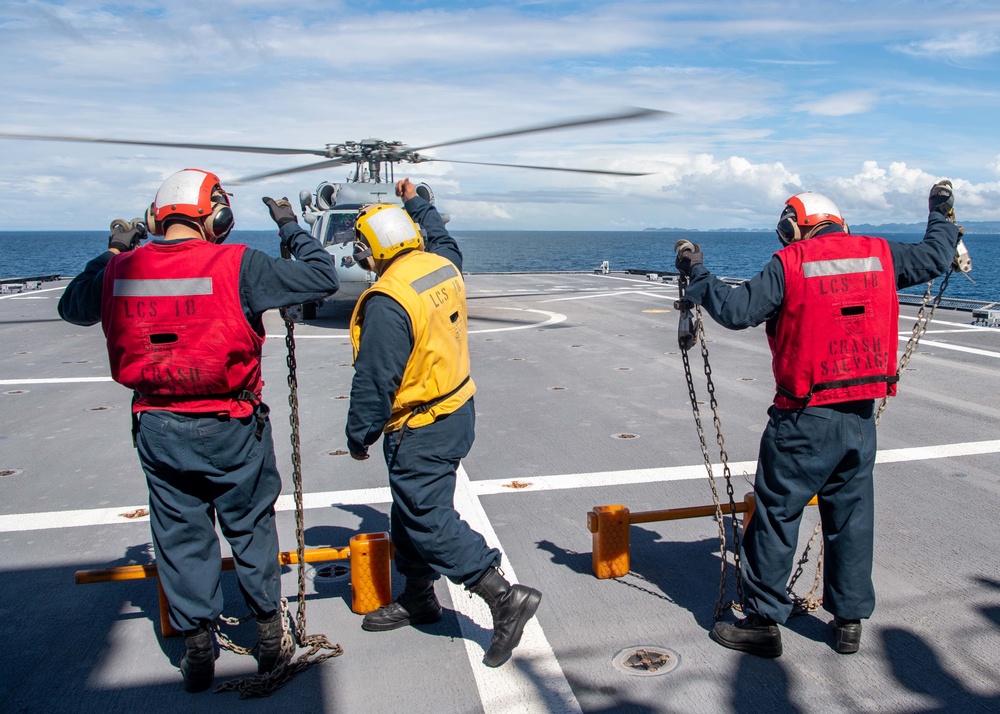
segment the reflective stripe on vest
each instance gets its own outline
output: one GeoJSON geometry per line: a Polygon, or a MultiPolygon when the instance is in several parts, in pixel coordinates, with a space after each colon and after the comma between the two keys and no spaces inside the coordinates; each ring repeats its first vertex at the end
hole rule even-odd
{"type": "Polygon", "coordinates": [[[386,432],[397,431],[405,423],[410,428],[418,428],[434,422],[439,416],[452,413],[466,402],[475,392],[475,385],[470,376],[471,367],[467,339],[467,310],[464,279],[452,262],[438,255],[416,250],[398,257],[372,287],[363,294],[356,305],[351,322],[351,337],[355,359],[359,349],[364,304],[373,294],[383,294],[395,300],[407,313],[413,333],[414,346],[404,371],[399,389],[394,396],[391,416],[385,427],[386,432]]]}
{"type": "Polygon", "coordinates": [[[776,385],[775,406],[786,409],[878,398],[895,394],[897,377],[898,315],[894,267],[888,243],[880,238],[853,236],[838,232],[796,242],[777,253],[784,269],[785,293],[780,314],[768,321],[767,329],[776,385]]]}
{"type": "Polygon", "coordinates": [[[262,391],[260,356],[264,337],[256,333],[243,314],[239,292],[239,271],[246,245],[221,246],[198,240],[171,242],[154,242],[114,257],[105,269],[102,315],[113,379],[137,392],[133,412],[157,409],[188,413],[223,413],[242,418],[252,413],[262,391]]]}

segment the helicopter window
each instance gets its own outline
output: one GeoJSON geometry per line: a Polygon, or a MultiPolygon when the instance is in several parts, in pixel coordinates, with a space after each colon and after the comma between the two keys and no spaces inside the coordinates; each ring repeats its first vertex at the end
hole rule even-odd
{"type": "Polygon", "coordinates": [[[326,229],[323,244],[327,245],[352,242],[355,238],[354,223],[355,225],[356,214],[352,213],[348,214],[331,214],[327,220],[326,229]]]}

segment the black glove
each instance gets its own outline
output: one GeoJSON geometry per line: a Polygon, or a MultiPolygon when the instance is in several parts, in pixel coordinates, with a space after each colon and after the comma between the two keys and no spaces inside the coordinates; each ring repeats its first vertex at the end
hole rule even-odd
{"type": "Polygon", "coordinates": [[[117,250],[121,253],[130,251],[137,247],[141,240],[145,239],[147,235],[146,225],[141,219],[137,218],[129,222],[119,219],[112,220],[108,248],[117,250]]]}
{"type": "Polygon", "coordinates": [[[272,218],[280,229],[283,225],[297,221],[296,215],[287,197],[283,197],[277,201],[269,197],[263,197],[262,202],[267,205],[272,218]]]}
{"type": "Polygon", "coordinates": [[[699,265],[703,263],[703,254],[701,248],[696,244],[686,240],[679,240],[675,245],[675,250],[677,254],[675,266],[680,273],[689,277],[692,270],[695,265],[699,265]]]}
{"type": "Polygon", "coordinates": [[[928,201],[929,213],[937,212],[949,218],[954,216],[953,210],[954,202],[953,188],[952,183],[948,180],[942,180],[934,185],[930,191],[928,201]]]}

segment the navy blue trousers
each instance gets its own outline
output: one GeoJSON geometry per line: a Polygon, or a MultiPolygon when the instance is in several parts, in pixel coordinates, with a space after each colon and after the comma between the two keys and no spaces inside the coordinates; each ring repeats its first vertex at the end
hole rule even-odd
{"type": "Polygon", "coordinates": [[[823,608],[843,619],[869,618],[876,604],[872,578],[874,534],[873,468],[876,454],[876,433],[873,401],[864,401],[785,411],[772,406],[769,411],[769,421],[762,435],[755,483],[756,511],[748,526],[743,543],[743,582],[746,612],[767,616],[782,624],[793,609],[786,588],[796,554],[800,521],[808,501],[817,494],[825,547],[823,608]]]}
{"type": "Polygon", "coordinates": [[[456,411],[428,425],[413,429],[407,428],[384,435],[383,450],[389,470],[389,484],[393,499],[391,510],[391,533],[397,570],[408,579],[436,579],[442,574],[454,582],[468,586],[476,581],[491,567],[500,565],[500,552],[489,547],[482,536],[461,519],[453,504],[456,485],[456,472],[460,462],[469,452],[474,440],[475,412],[472,399],[456,411]]]}
{"type": "Polygon", "coordinates": [[[150,521],[160,581],[168,598],[170,623],[179,630],[192,630],[201,623],[214,621],[223,610],[223,598],[220,581],[221,555],[215,519],[232,550],[240,587],[249,608],[256,615],[266,615],[280,606],[280,578],[274,504],[281,490],[280,476],[276,467],[270,422],[257,438],[255,418],[238,419],[186,416],[164,411],[148,411],[141,414],[137,443],[139,459],[146,474],[150,500],[150,521]]]}

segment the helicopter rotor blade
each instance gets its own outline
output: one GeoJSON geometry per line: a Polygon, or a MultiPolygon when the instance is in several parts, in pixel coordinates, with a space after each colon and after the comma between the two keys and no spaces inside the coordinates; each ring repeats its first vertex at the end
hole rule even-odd
{"type": "Polygon", "coordinates": [[[270,172],[262,173],[240,178],[235,180],[228,181],[226,185],[240,185],[266,178],[289,174],[311,171],[344,164],[352,160],[338,157],[336,158],[302,166],[270,172]]]}
{"type": "Polygon", "coordinates": [[[542,132],[574,127],[616,122],[658,116],[674,116],[673,112],[637,107],[613,114],[567,120],[546,124],[542,124],[506,131],[502,131],[424,146],[408,150],[412,153],[424,150],[484,140],[542,132]]]}
{"type": "Polygon", "coordinates": [[[548,166],[527,165],[506,163],[499,163],[455,160],[431,158],[423,158],[417,163],[428,162],[442,162],[464,164],[515,168],[590,174],[626,176],[634,177],[651,175],[651,172],[631,172],[608,170],[586,169],[548,166]]]}
{"type": "Polygon", "coordinates": [[[327,156],[327,151],[323,149],[306,149],[263,147],[177,142],[164,142],[67,136],[4,133],[0,133],[0,138],[17,139],[95,143],[194,149],[215,150],[248,153],[275,154],[285,155],[298,154],[310,154],[322,156],[327,156]]]}

